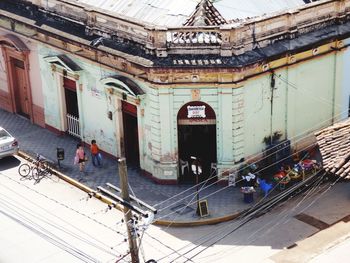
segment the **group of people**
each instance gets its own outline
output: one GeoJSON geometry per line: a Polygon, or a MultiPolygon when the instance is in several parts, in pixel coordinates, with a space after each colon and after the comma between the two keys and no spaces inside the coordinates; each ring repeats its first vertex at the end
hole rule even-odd
{"type": "MultiPolygon", "coordinates": [[[[80,172],[84,172],[85,170],[85,164],[88,159],[85,152],[83,145],[80,143],[78,143],[77,146],[76,155],[75,153],[74,163],[79,165],[79,170],[80,172]]],[[[102,165],[102,158],[99,147],[98,146],[96,142],[96,140],[92,140],[91,143],[90,149],[92,162],[93,166],[97,167],[101,167],[102,165]]]]}

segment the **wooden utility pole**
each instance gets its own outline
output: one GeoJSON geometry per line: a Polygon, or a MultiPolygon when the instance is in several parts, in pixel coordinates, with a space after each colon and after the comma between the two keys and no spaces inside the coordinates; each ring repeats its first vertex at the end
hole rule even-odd
{"type": "MultiPolygon", "coordinates": [[[[137,235],[135,229],[133,229],[133,225],[131,221],[132,219],[132,212],[128,207],[124,206],[124,218],[126,223],[128,236],[128,240],[130,253],[132,261],[132,263],[139,263],[138,251],[137,244],[137,238],[136,240],[137,235]]],[[[127,172],[126,159],[123,157],[118,159],[119,173],[120,180],[121,196],[125,202],[130,202],[130,200],[128,188],[128,181],[127,172]]]]}

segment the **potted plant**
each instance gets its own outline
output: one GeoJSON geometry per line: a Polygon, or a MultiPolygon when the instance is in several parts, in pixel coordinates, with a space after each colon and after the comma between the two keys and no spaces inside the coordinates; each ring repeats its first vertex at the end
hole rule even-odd
{"type": "Polygon", "coordinates": [[[282,132],[280,131],[275,131],[272,135],[266,136],[263,138],[263,142],[267,145],[271,145],[274,144],[279,141],[279,140],[282,136],[282,132]]]}

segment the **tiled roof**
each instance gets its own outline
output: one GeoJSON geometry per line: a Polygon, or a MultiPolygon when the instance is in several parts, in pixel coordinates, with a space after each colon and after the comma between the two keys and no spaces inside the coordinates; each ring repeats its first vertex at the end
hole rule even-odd
{"type": "Polygon", "coordinates": [[[199,3],[205,2],[207,6],[205,10],[209,13],[204,15],[204,20],[210,24],[221,24],[225,21],[232,21],[238,19],[250,18],[289,9],[297,8],[305,4],[305,0],[218,0],[214,1],[204,0],[103,0],[99,1],[95,0],[70,0],[73,2],[85,4],[99,10],[106,11],[110,14],[122,15],[138,21],[142,21],[151,24],[169,27],[174,27],[181,26],[187,23],[191,24],[191,19],[197,11],[199,3]]]}
{"type": "Polygon", "coordinates": [[[323,167],[326,171],[341,177],[348,179],[350,179],[350,117],[349,119],[326,128],[316,133],[315,133],[322,157],[323,161],[323,167]]]}

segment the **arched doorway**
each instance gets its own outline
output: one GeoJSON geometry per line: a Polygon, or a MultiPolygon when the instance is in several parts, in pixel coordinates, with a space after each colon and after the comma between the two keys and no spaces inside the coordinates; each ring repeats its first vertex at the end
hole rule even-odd
{"type": "Polygon", "coordinates": [[[139,166],[139,150],[138,129],[137,108],[135,105],[125,102],[127,101],[122,101],[122,114],[124,134],[124,146],[125,156],[128,164],[134,166],[139,166]]]}
{"type": "Polygon", "coordinates": [[[8,94],[0,94],[2,97],[6,97],[6,102],[1,104],[9,105],[5,109],[23,116],[33,121],[33,112],[32,97],[29,76],[29,49],[19,38],[10,34],[0,36],[0,46],[3,54],[6,67],[7,78],[9,91],[8,94]]]}
{"type": "MultiPolygon", "coordinates": [[[[114,110],[116,125],[116,137],[119,143],[117,143],[117,153],[120,156],[125,156],[128,164],[134,167],[140,166],[140,147],[138,123],[139,123],[138,116],[138,106],[140,103],[140,99],[145,93],[134,81],[124,76],[110,76],[100,81],[105,87],[110,101],[114,100],[114,109],[122,109],[119,111],[114,110]]],[[[110,112],[110,118],[112,119],[113,112],[110,112]]]]}
{"type": "Polygon", "coordinates": [[[59,110],[61,125],[60,130],[65,132],[73,136],[81,139],[82,135],[82,125],[81,121],[79,117],[79,109],[78,94],[77,90],[79,86],[78,80],[80,73],[79,73],[82,69],[75,62],[65,55],[57,55],[53,56],[49,56],[44,58],[45,61],[50,64],[51,69],[53,75],[56,80],[57,89],[59,106],[59,110]]]}
{"type": "Polygon", "coordinates": [[[194,156],[200,159],[202,167],[202,174],[198,181],[207,180],[209,177],[216,181],[216,175],[211,173],[211,164],[217,162],[216,149],[216,116],[214,111],[208,104],[198,101],[185,104],[179,111],[177,116],[178,130],[178,155],[180,163],[179,168],[179,183],[195,183],[195,178],[191,171],[191,156],[194,156]],[[181,166],[187,163],[189,164],[188,169],[181,169],[181,166]]]}

